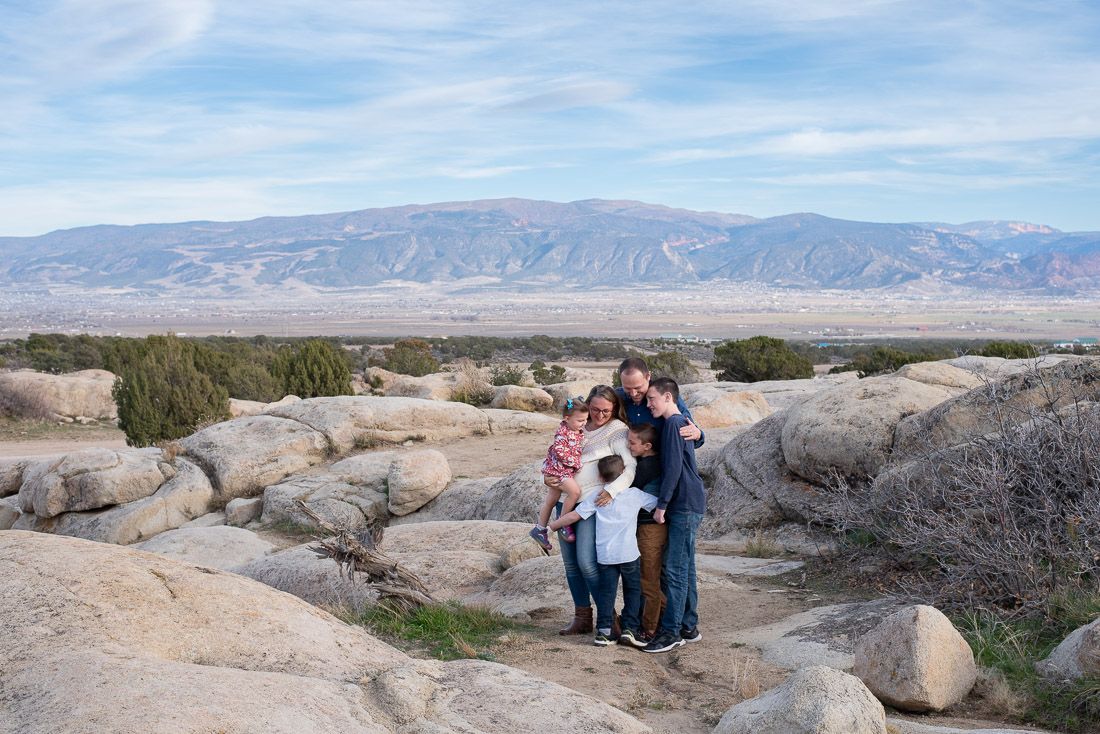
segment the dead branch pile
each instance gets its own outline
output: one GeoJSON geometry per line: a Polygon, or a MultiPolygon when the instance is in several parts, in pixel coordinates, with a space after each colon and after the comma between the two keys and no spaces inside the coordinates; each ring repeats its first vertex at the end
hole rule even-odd
{"type": "Polygon", "coordinates": [[[338,527],[318,515],[299,499],[298,504],[301,510],[316,522],[319,528],[332,536],[319,539],[317,545],[310,548],[320,557],[329,557],[336,561],[343,575],[350,579],[355,579],[357,574],[365,577],[365,581],[378,592],[381,603],[397,611],[408,612],[436,601],[423,583],[415,574],[384,554],[379,548],[385,528],[376,524],[363,533],[356,534],[344,527],[338,527]]]}

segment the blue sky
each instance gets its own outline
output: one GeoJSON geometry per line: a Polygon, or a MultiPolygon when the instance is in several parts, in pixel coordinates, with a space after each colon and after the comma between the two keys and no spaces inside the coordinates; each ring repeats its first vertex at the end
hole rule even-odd
{"type": "Polygon", "coordinates": [[[1020,219],[1076,231],[1100,227],[1100,2],[959,2],[871,0],[672,2],[451,2],[140,0],[0,2],[0,235],[34,234],[86,224],[156,222],[320,213],[400,204],[514,196],[566,201],[593,197],[635,199],[681,207],[768,216],[801,211],[873,221],[1020,219]]]}

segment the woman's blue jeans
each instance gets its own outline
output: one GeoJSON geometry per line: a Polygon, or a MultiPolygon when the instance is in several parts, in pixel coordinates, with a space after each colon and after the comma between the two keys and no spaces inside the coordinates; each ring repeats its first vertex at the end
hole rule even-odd
{"type": "MultiPolygon", "coordinates": [[[[599,588],[599,572],[596,557],[595,530],[597,518],[593,515],[588,518],[575,523],[573,527],[576,537],[575,543],[559,542],[561,555],[565,569],[566,579],[575,607],[590,607],[594,598],[598,598],[599,588]]],[[[557,514],[561,514],[561,502],[557,506],[557,514]]]]}
{"type": "Polygon", "coordinates": [[[692,629],[698,624],[698,597],[696,579],[695,552],[696,532],[704,515],[690,512],[666,513],[665,520],[668,526],[668,538],[665,553],[663,590],[667,598],[666,606],[660,622],[661,630],[678,635],[682,629],[692,629]]]}

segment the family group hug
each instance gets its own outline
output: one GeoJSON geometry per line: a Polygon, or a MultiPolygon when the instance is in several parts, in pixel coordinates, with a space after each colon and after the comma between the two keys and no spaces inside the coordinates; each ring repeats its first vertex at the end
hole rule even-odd
{"type": "Polygon", "coordinates": [[[679,395],[678,383],[667,377],[652,378],[644,359],[630,357],[619,366],[620,388],[598,385],[585,397],[566,400],[562,419],[541,469],[548,492],[530,536],[548,554],[552,549],[550,534],[557,530],[568,585],[575,607],[574,619],[560,634],[594,634],[595,645],[630,644],[648,653],[662,653],[702,639],[698,626],[695,550],[696,532],[705,512],[705,493],[695,460],[695,451],[705,440],[679,395]],[[624,597],[621,618],[617,615],[615,605],[620,581],[624,597]],[[592,601],[598,610],[593,628],[592,601]],[[557,519],[549,521],[556,508],[557,519]]]}

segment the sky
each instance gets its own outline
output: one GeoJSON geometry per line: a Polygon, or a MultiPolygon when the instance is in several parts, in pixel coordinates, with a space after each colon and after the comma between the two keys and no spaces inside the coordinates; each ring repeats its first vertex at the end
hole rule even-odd
{"type": "Polygon", "coordinates": [[[889,222],[1004,219],[1036,222],[1067,230],[1100,230],[1100,11],[1100,2],[885,0],[738,0],[687,2],[447,2],[349,0],[236,2],[213,0],[0,0],[0,235],[29,235],[90,224],[222,220],[343,211],[394,205],[516,196],[562,202],[595,197],[762,216],[810,211],[839,218],[889,222]]]}

